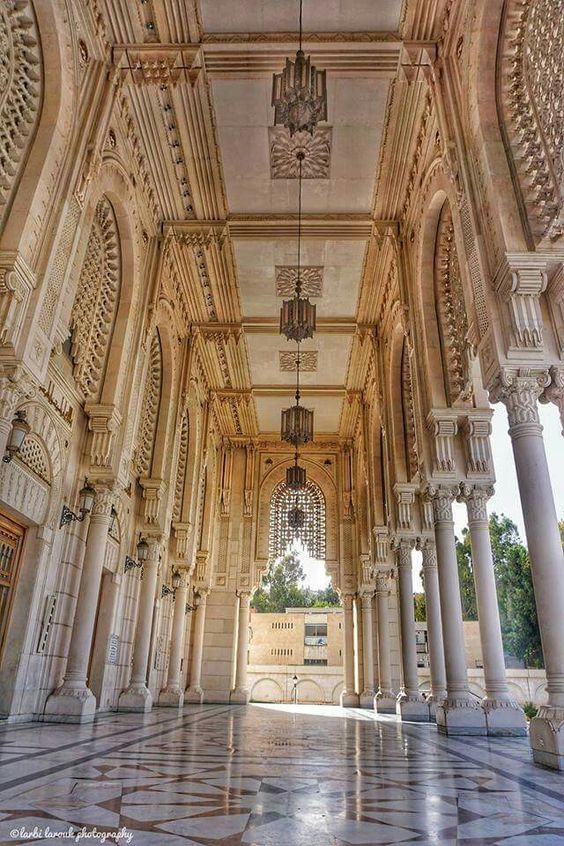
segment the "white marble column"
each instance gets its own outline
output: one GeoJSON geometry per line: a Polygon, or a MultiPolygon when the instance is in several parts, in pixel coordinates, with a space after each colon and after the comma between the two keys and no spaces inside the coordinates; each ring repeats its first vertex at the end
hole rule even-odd
{"type": "Polygon", "coordinates": [[[96,620],[96,613],[108,533],[112,517],[113,494],[106,487],[97,490],[90,518],[82,570],[65,674],[62,685],[47,699],[44,716],[44,721],[63,722],[91,722],[94,718],[96,707],[96,698],[87,685],[87,674],[96,620]]]}
{"type": "Polygon", "coordinates": [[[207,599],[208,590],[201,590],[196,593],[195,600],[196,607],[195,616],[192,655],[190,671],[190,683],[185,693],[185,701],[187,702],[200,704],[203,699],[203,691],[201,687],[201,677],[204,637],[207,599]]]}
{"type": "Polygon", "coordinates": [[[189,577],[186,568],[178,567],[181,581],[175,592],[174,599],[174,607],[172,624],[170,654],[166,686],[161,690],[158,701],[158,706],[171,707],[182,707],[184,699],[184,691],[180,682],[182,657],[183,653],[186,625],[186,607],[189,577]]]}
{"type": "Polygon", "coordinates": [[[388,605],[390,592],[388,574],[377,574],[376,583],[377,613],[378,643],[379,680],[378,690],[374,699],[374,709],[378,713],[396,714],[396,697],[392,689],[391,680],[391,643],[389,625],[389,609],[388,605]]]}
{"type": "Polygon", "coordinates": [[[473,571],[483,659],[486,695],[482,701],[489,735],[523,735],[527,733],[526,720],[522,709],[510,694],[507,683],[493,559],[486,500],[493,494],[493,487],[463,485],[461,491],[461,498],[466,502],[472,554],[473,571]]]}
{"type": "Polygon", "coordinates": [[[439,581],[441,613],[445,659],[447,696],[440,705],[436,705],[436,720],[439,731],[446,734],[482,735],[487,733],[485,714],[477,698],[473,697],[469,689],[463,627],[462,610],[456,553],[452,503],[459,489],[446,486],[430,487],[429,493],[432,498],[439,581]]]}
{"type": "Polygon", "coordinates": [[[446,697],[446,676],[440,601],[436,550],[434,542],[427,540],[421,543],[426,612],[426,618],[431,684],[431,694],[427,701],[430,709],[430,718],[435,719],[437,704],[441,703],[446,697]]]}
{"type": "Polygon", "coordinates": [[[402,689],[397,699],[397,712],[401,719],[407,721],[429,721],[429,707],[419,690],[418,676],[412,569],[412,542],[407,540],[399,540],[396,551],[398,571],[401,641],[401,648],[403,683],[402,689]]]}
{"type": "Polygon", "coordinates": [[[129,687],[119,696],[118,710],[145,713],[152,709],[153,699],[147,684],[149,655],[151,643],[151,636],[159,565],[162,549],[160,539],[153,537],[147,537],[148,549],[147,557],[143,564],[141,587],[137,613],[137,618],[133,650],[132,671],[129,687]]]}
{"type": "Polygon", "coordinates": [[[530,738],[534,762],[564,771],[564,558],[538,412],[537,399],[549,380],[546,374],[533,375],[526,373],[503,373],[495,389],[490,394],[492,401],[502,400],[506,405],[529,553],[547,680],[548,703],[542,706],[530,725],[530,738]]]}
{"type": "Polygon", "coordinates": [[[250,611],[251,594],[249,591],[240,591],[239,594],[237,650],[236,661],[235,686],[230,695],[230,702],[237,704],[247,704],[249,700],[250,694],[247,683],[248,649],[249,637],[250,611]]]}
{"type": "Polygon", "coordinates": [[[364,668],[364,688],[360,696],[360,707],[364,708],[373,709],[374,705],[375,689],[374,666],[374,650],[373,646],[374,638],[373,625],[374,627],[372,605],[373,599],[373,595],[372,591],[365,591],[361,594],[362,610],[363,656],[364,668]]]}
{"type": "Polygon", "coordinates": [[[342,707],[358,707],[359,703],[359,698],[355,688],[354,657],[354,628],[353,611],[354,595],[350,593],[342,593],[343,615],[343,633],[344,653],[343,658],[344,684],[344,688],[341,694],[340,703],[342,707]]]}

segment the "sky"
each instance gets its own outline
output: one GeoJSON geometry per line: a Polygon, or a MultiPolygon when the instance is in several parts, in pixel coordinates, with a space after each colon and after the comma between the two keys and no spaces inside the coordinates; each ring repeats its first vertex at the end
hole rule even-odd
{"type": "MultiPolygon", "coordinates": [[[[508,427],[506,411],[502,404],[497,404],[494,408],[491,442],[496,476],[495,493],[489,503],[489,513],[496,512],[510,517],[517,526],[522,540],[526,543],[526,539],[510,437],[507,432],[508,427]]],[[[539,405],[540,420],[544,428],[543,436],[548,462],[557,514],[560,519],[564,518],[564,438],[561,432],[561,424],[558,409],[554,404],[539,405]]],[[[306,576],[306,585],[314,589],[324,589],[329,583],[323,563],[310,558],[302,548],[301,560],[306,576]]],[[[462,503],[454,503],[455,532],[460,536],[462,529],[467,526],[466,506],[462,503]]],[[[421,554],[414,551],[413,558],[414,591],[423,591],[420,577],[421,563],[421,554]]]]}

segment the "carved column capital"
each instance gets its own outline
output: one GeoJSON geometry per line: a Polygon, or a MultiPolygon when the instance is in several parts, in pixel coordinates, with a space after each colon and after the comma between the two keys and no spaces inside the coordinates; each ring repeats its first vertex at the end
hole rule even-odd
{"type": "Polygon", "coordinates": [[[30,399],[34,397],[36,392],[36,388],[34,380],[28,375],[26,370],[20,364],[14,365],[4,365],[0,366],[0,418],[11,421],[13,415],[19,403],[25,399],[30,399]]]}
{"type": "Polygon", "coordinates": [[[549,370],[551,381],[539,398],[540,402],[545,403],[552,402],[558,407],[561,419],[563,429],[561,434],[564,434],[564,366],[552,366],[549,370]]]}
{"type": "Polygon", "coordinates": [[[390,589],[390,572],[381,572],[376,575],[375,589],[377,594],[382,594],[389,595],[390,589]]]}
{"type": "Polygon", "coordinates": [[[91,518],[102,518],[110,521],[112,516],[112,510],[115,506],[115,493],[109,488],[100,486],[96,488],[96,492],[91,513],[91,518]]]}
{"type": "Polygon", "coordinates": [[[363,611],[372,611],[372,601],[374,594],[374,588],[369,589],[365,588],[361,593],[361,599],[362,607],[363,611]]]}
{"type": "Polygon", "coordinates": [[[432,570],[436,570],[438,565],[437,561],[436,546],[434,542],[430,540],[426,540],[421,544],[420,548],[422,552],[422,564],[424,572],[427,572],[432,570]]]}
{"type": "Polygon", "coordinates": [[[341,599],[343,606],[344,610],[347,611],[352,612],[353,605],[355,594],[346,592],[341,594],[341,599]]]}
{"type": "Polygon", "coordinates": [[[494,489],[493,485],[483,486],[474,486],[463,483],[460,488],[460,495],[457,497],[458,501],[466,503],[468,512],[468,518],[470,522],[488,522],[487,503],[494,493],[494,489]]]}
{"type": "Polygon", "coordinates": [[[453,518],[452,511],[452,504],[459,492],[459,488],[454,486],[440,485],[429,485],[426,490],[425,495],[432,502],[433,508],[433,516],[435,524],[439,522],[452,522],[453,518]]]}
{"type": "Polygon", "coordinates": [[[240,589],[236,591],[236,594],[239,598],[241,605],[245,607],[249,607],[251,602],[252,592],[249,590],[240,589]]]}
{"type": "Polygon", "coordinates": [[[542,370],[518,369],[503,368],[489,392],[490,401],[494,403],[502,401],[507,409],[511,436],[522,434],[539,434],[542,430],[539,418],[537,401],[544,390],[550,383],[550,377],[547,371],[542,370]]]}

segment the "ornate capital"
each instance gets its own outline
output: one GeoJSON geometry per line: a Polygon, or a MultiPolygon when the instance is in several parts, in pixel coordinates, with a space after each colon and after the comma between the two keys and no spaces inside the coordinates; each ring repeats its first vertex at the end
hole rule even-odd
{"type": "Polygon", "coordinates": [[[545,371],[535,371],[527,369],[503,369],[498,376],[496,381],[490,389],[489,394],[491,402],[503,402],[507,409],[511,436],[518,433],[525,427],[527,433],[537,433],[541,431],[539,418],[537,401],[544,390],[550,383],[550,375],[545,371]]]}
{"type": "Polygon", "coordinates": [[[399,568],[405,567],[407,568],[411,568],[412,562],[411,552],[415,545],[413,539],[397,538],[394,542],[393,547],[397,554],[397,562],[399,568]]]}
{"type": "Polygon", "coordinates": [[[426,495],[432,503],[433,507],[433,516],[435,524],[442,522],[452,522],[453,518],[452,511],[452,504],[459,492],[458,488],[453,486],[439,485],[429,485],[426,491],[426,495]]]}
{"type": "Polygon", "coordinates": [[[13,415],[18,405],[22,400],[31,398],[35,395],[36,389],[35,384],[21,365],[18,364],[14,365],[4,365],[0,366],[0,418],[6,420],[11,421],[13,415]]]}
{"type": "Polygon", "coordinates": [[[91,513],[91,518],[101,518],[110,521],[112,516],[112,509],[115,505],[115,495],[113,491],[106,487],[97,487],[91,513]]]}
{"type": "Polygon", "coordinates": [[[365,590],[361,593],[361,597],[362,607],[363,611],[372,611],[372,600],[374,595],[372,590],[365,590]]]}
{"type": "Polygon", "coordinates": [[[341,593],[341,600],[343,605],[343,609],[347,612],[352,612],[353,607],[354,595],[353,593],[347,593],[341,593]]]}
{"type": "Polygon", "coordinates": [[[537,349],[543,346],[542,317],[540,307],[540,295],[546,290],[548,279],[545,259],[538,257],[534,252],[524,254],[507,254],[507,263],[499,284],[499,290],[508,303],[511,323],[511,348],[516,349],[537,349]]]}
{"type": "Polygon", "coordinates": [[[467,506],[469,522],[488,522],[487,503],[494,493],[494,486],[474,486],[462,484],[460,490],[458,501],[464,501],[467,506]]]}
{"type": "Polygon", "coordinates": [[[381,594],[388,595],[390,590],[389,581],[389,573],[387,572],[377,573],[376,580],[376,593],[381,594]]]}
{"type": "Polygon", "coordinates": [[[424,572],[438,569],[437,568],[437,559],[435,543],[429,540],[425,540],[421,545],[422,557],[422,564],[424,572]]]}
{"type": "Polygon", "coordinates": [[[545,389],[542,395],[540,395],[539,400],[544,403],[552,402],[558,406],[563,428],[562,434],[564,434],[564,366],[552,366],[549,370],[551,382],[545,389]]]}

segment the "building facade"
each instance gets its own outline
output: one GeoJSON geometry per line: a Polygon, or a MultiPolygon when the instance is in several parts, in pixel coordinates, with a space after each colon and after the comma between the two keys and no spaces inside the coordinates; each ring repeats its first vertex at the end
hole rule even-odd
{"type": "Polygon", "coordinates": [[[6,458],[0,469],[0,714],[8,720],[87,721],[105,710],[140,711],[195,702],[247,703],[249,695],[247,663],[250,597],[287,538],[285,478],[294,455],[279,433],[280,411],[293,401],[296,359],[278,333],[278,308],[296,279],[295,243],[300,229],[309,295],[318,303],[318,335],[302,345],[303,400],[315,413],[315,438],[300,451],[309,482],[302,499],[310,515],[305,541],[325,563],[343,606],[343,704],[396,712],[404,719],[433,719],[448,734],[524,732],[524,716],[506,681],[486,511],[495,478],[490,446],[492,407],[505,408],[516,465],[546,667],[547,701],[530,727],[535,761],[564,768],[564,564],[537,403],[564,405],[562,14],[558,0],[394,0],[371,9],[360,1],[330,21],[324,4],[311,0],[303,43],[327,74],[329,121],[297,138],[274,122],[269,86],[297,41],[276,3],[239,3],[235,19],[224,0],[172,0],[168,4],[94,0],[0,0],[0,454],[6,458]],[[469,691],[452,520],[453,501],[467,503],[486,688],[482,703],[469,691]],[[432,704],[419,691],[410,552],[422,549],[428,614],[432,704]],[[297,221],[297,162],[305,168],[303,216],[297,221]]]}

